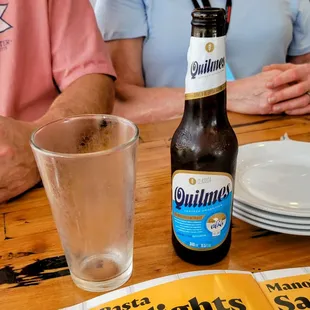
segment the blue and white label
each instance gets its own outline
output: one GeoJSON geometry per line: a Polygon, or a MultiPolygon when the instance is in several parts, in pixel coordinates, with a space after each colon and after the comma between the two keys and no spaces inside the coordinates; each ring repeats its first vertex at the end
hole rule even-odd
{"type": "Polygon", "coordinates": [[[198,251],[207,251],[215,248],[221,245],[225,240],[230,230],[233,195],[233,187],[232,176],[225,173],[221,173],[194,171],[184,171],[178,170],[173,174],[172,185],[172,216],[173,232],[180,243],[187,248],[198,251]]]}

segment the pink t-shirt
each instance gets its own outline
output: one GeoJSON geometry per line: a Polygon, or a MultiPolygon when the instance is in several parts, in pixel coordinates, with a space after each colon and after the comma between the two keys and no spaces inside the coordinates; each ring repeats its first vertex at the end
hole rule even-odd
{"type": "Polygon", "coordinates": [[[101,73],[115,75],[108,53],[97,26],[94,14],[89,0],[0,0],[0,115],[28,121],[35,120],[44,114],[58,94],[57,87],[62,91],[72,82],[83,75],[93,73],[101,73]]]}

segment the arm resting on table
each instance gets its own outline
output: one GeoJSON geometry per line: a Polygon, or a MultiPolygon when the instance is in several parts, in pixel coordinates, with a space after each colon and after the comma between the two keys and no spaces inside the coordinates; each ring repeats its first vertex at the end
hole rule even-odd
{"type": "Polygon", "coordinates": [[[35,122],[39,126],[46,124],[48,122],[64,117],[81,114],[90,114],[111,113],[113,108],[114,92],[114,83],[111,77],[103,74],[88,74],[79,78],[66,88],[55,100],[45,115],[35,122]]]}
{"type": "MultiPolygon", "coordinates": [[[[143,75],[142,61],[143,37],[132,39],[124,39],[111,41],[107,42],[110,52],[112,60],[118,76],[116,84],[116,99],[114,113],[130,119],[138,123],[153,122],[178,117],[183,114],[184,106],[184,88],[169,88],[165,87],[151,88],[145,87],[145,83],[143,75]]],[[[250,114],[269,114],[272,106],[268,104],[267,97],[269,91],[266,87],[266,82],[272,77],[276,75],[279,71],[274,70],[269,72],[263,72],[254,76],[227,83],[228,97],[227,107],[229,111],[250,114]]]]}

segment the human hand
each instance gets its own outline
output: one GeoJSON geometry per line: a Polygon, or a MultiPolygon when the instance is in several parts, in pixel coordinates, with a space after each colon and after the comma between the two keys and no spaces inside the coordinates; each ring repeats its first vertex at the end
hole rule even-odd
{"type": "Polygon", "coordinates": [[[266,84],[266,85],[272,92],[268,98],[269,103],[274,104],[273,110],[277,112],[284,112],[290,115],[301,115],[310,113],[310,94],[308,93],[310,90],[310,64],[301,64],[299,65],[286,63],[288,64],[277,64],[264,67],[263,72],[276,69],[281,71],[280,74],[270,79],[266,84]],[[277,88],[285,84],[289,84],[289,86],[277,91],[277,88]]]}
{"type": "Polygon", "coordinates": [[[0,202],[5,201],[22,193],[39,182],[40,178],[29,142],[32,131],[35,129],[35,125],[28,123],[14,120],[14,119],[2,117],[0,115],[0,202]]]}
{"type": "MultiPolygon", "coordinates": [[[[247,114],[270,114],[275,113],[272,109],[274,105],[268,102],[268,98],[272,93],[274,91],[266,87],[266,83],[273,78],[279,75],[282,72],[279,70],[272,70],[263,72],[253,76],[228,83],[228,110],[235,112],[247,114]]],[[[289,85],[282,85],[276,88],[276,90],[280,91],[289,85]]]]}

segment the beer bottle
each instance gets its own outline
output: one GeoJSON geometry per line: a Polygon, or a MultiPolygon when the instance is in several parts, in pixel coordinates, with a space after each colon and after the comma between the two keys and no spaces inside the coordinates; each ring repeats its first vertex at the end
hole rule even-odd
{"type": "Polygon", "coordinates": [[[231,245],[232,211],[234,180],[238,144],[236,136],[228,120],[226,108],[225,29],[226,29],[225,10],[214,8],[195,9],[192,13],[192,29],[188,56],[188,66],[185,84],[185,104],[184,113],[180,124],[173,136],[171,143],[172,201],[172,242],[177,255],[187,262],[200,265],[206,265],[218,262],[226,256],[231,245]]]}

